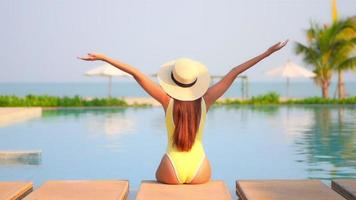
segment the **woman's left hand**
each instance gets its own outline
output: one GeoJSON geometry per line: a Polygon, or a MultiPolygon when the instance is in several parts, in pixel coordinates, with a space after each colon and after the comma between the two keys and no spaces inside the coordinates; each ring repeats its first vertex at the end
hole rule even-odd
{"type": "Polygon", "coordinates": [[[93,61],[100,60],[104,61],[106,57],[104,54],[94,53],[88,53],[87,56],[81,57],[76,57],[79,59],[87,61],[93,61]]]}
{"type": "Polygon", "coordinates": [[[285,46],[288,42],[290,40],[286,40],[282,42],[279,42],[276,44],[270,47],[267,51],[270,55],[271,54],[279,50],[285,46]]]}

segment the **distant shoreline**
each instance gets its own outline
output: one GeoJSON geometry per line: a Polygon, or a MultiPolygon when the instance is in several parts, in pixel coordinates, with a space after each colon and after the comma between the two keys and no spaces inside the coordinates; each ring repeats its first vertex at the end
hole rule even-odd
{"type": "MultiPolygon", "coordinates": [[[[89,97],[106,98],[108,95],[108,86],[107,82],[87,82],[65,83],[57,83],[0,83],[0,95],[14,95],[20,97],[24,97],[30,94],[38,96],[45,95],[62,97],[66,96],[71,97],[78,95],[82,97],[89,97]]],[[[223,98],[231,98],[250,97],[264,94],[268,92],[275,92],[283,96],[289,96],[295,98],[306,98],[314,96],[321,96],[321,89],[315,85],[312,81],[302,81],[298,82],[290,81],[289,92],[287,92],[286,82],[250,82],[243,87],[243,84],[237,79],[232,85],[224,94],[223,98]]],[[[126,81],[120,82],[118,81],[113,83],[112,88],[112,96],[118,98],[133,97],[138,98],[145,97],[150,97],[136,82],[126,81]]],[[[356,82],[346,82],[346,91],[348,96],[356,96],[356,82]]],[[[336,84],[332,84],[329,91],[331,98],[336,94],[336,84]]]]}
{"type": "MultiPolygon", "coordinates": [[[[75,107],[86,107],[90,108],[101,107],[137,107],[160,106],[160,103],[151,97],[131,97],[115,98],[117,97],[109,98],[83,97],[78,96],[70,97],[49,96],[45,95],[41,96],[32,95],[28,95],[24,97],[12,96],[0,96],[0,107],[40,107],[49,109],[75,107]]],[[[332,99],[334,98],[324,99],[320,97],[296,98],[292,98],[280,97],[277,93],[272,92],[261,95],[255,96],[247,99],[237,98],[220,98],[214,105],[220,106],[223,105],[286,105],[309,104],[356,104],[356,96],[351,97],[344,99],[332,99]]]]}

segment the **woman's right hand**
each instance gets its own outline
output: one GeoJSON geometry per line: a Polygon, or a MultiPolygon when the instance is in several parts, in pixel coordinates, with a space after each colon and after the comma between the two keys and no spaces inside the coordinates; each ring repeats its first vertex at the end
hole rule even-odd
{"type": "Polygon", "coordinates": [[[92,53],[88,53],[87,56],[81,57],[76,57],[79,59],[87,61],[92,61],[101,60],[105,60],[106,56],[104,54],[92,53]]]}

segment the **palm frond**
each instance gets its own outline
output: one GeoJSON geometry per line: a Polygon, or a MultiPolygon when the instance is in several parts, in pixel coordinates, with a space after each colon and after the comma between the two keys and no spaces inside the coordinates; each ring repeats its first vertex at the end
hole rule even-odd
{"type": "Polygon", "coordinates": [[[341,63],[340,64],[338,68],[342,70],[347,70],[354,69],[355,71],[356,67],[356,56],[349,58],[345,60],[341,63]]]}
{"type": "Polygon", "coordinates": [[[303,54],[303,59],[306,63],[311,64],[315,64],[316,59],[317,61],[318,53],[314,48],[308,47],[300,43],[296,43],[295,48],[296,55],[297,54],[303,54]]]}

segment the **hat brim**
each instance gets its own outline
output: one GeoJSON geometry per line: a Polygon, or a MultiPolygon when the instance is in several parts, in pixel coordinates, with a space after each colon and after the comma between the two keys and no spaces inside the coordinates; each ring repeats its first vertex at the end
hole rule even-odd
{"type": "Polygon", "coordinates": [[[182,87],[175,84],[171,77],[171,73],[173,68],[175,64],[175,61],[171,61],[163,64],[161,68],[157,74],[157,76],[159,83],[165,92],[170,96],[176,99],[184,101],[192,101],[197,99],[203,96],[209,87],[211,78],[207,69],[203,64],[196,62],[195,67],[197,67],[198,72],[197,81],[193,86],[189,87],[182,87]]]}

